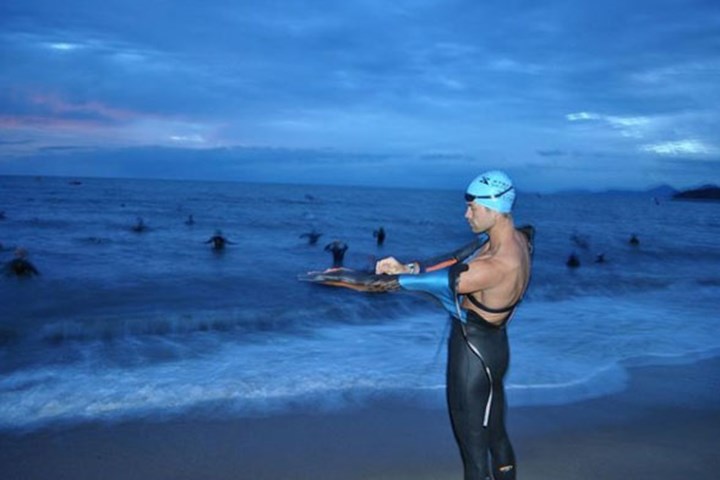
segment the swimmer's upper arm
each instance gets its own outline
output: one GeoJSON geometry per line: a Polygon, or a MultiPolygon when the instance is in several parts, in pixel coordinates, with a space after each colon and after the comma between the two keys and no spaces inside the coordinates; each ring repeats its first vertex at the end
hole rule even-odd
{"type": "Polygon", "coordinates": [[[456,292],[460,294],[468,294],[491,288],[497,285],[502,280],[502,271],[496,259],[482,260],[474,261],[468,264],[468,269],[460,274],[456,281],[456,292]]]}

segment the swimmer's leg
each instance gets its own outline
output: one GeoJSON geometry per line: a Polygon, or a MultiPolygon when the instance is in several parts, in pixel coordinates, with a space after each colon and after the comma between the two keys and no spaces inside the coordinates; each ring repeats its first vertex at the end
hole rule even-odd
{"type": "Polygon", "coordinates": [[[464,480],[486,480],[490,478],[489,457],[490,431],[483,427],[485,407],[489,392],[490,384],[481,362],[468,348],[458,321],[454,319],[449,344],[449,354],[447,370],[447,398],[453,430],[460,450],[464,468],[464,480]]]}
{"type": "Polygon", "coordinates": [[[494,479],[497,480],[515,480],[517,475],[516,470],[516,463],[514,451],[506,429],[506,402],[503,382],[501,379],[493,384],[493,404],[491,410],[488,428],[489,432],[490,451],[491,455],[494,479]]]}

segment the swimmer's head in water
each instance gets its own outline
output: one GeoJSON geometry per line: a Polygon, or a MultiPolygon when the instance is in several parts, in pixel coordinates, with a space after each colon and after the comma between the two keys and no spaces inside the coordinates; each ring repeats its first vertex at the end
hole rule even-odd
{"type": "Polygon", "coordinates": [[[508,175],[500,171],[495,170],[482,173],[471,182],[467,188],[465,198],[467,202],[475,202],[488,208],[503,213],[511,213],[516,194],[511,180],[508,175]]]}

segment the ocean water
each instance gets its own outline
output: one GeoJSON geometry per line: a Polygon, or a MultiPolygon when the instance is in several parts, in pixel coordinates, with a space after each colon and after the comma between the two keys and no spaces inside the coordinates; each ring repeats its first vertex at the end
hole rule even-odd
{"type": "MultiPolygon", "coordinates": [[[[31,279],[0,277],[0,429],[29,429],[49,424],[176,415],[188,411],[241,416],[274,415],[298,409],[351,409],[374,398],[391,397],[431,406],[443,406],[447,315],[431,300],[415,293],[367,294],[297,282],[297,274],[330,266],[331,257],[322,247],[335,238],[349,243],[345,266],[370,269],[375,259],[390,254],[407,261],[451,250],[473,238],[463,218],[462,192],[119,179],[71,179],[52,177],[0,177],[0,260],[12,260],[14,247],[23,246],[42,275],[31,279]],[[218,255],[205,243],[218,229],[233,243],[218,255]],[[300,235],[314,228],[324,233],[317,245],[309,245],[300,235]],[[371,232],[383,225],[388,235],[384,246],[378,248],[371,232]],[[149,228],[141,234],[131,230],[139,216],[149,228]],[[184,224],[190,214],[196,224],[184,224]]],[[[512,353],[511,368],[506,382],[510,405],[563,404],[625,389],[628,365],[686,363],[720,354],[717,301],[720,296],[720,203],[660,201],[637,195],[541,195],[520,193],[515,216],[516,224],[532,223],[537,229],[533,279],[527,295],[509,327],[512,353]],[[565,266],[565,259],[574,249],[583,265],[572,271],[565,266]],[[641,239],[637,248],[627,242],[633,232],[641,239]],[[605,253],[606,264],[593,263],[598,253],[605,253]],[[572,234],[584,238],[583,246],[571,240],[572,234]]]]}

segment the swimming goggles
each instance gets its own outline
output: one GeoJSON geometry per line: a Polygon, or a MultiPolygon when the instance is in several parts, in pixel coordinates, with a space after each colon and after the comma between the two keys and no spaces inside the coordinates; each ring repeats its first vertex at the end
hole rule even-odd
{"type": "Polygon", "coordinates": [[[496,199],[511,191],[515,187],[511,186],[503,191],[497,194],[491,195],[473,195],[465,192],[465,198],[466,202],[472,202],[477,199],[496,199]]]}

